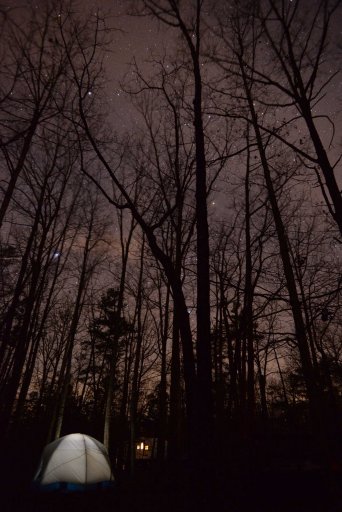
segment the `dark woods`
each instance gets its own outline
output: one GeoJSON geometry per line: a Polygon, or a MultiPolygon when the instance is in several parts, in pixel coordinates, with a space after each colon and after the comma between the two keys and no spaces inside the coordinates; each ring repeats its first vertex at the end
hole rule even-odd
{"type": "Polygon", "coordinates": [[[0,8],[1,35],[0,138],[1,159],[0,254],[0,407],[2,452],[14,471],[20,459],[22,481],[29,480],[44,445],[66,433],[81,432],[94,436],[107,446],[116,474],[135,476],[143,467],[172,473],[176,490],[178,471],[196,485],[211,481],[211,493],[221,497],[226,477],[235,482],[231,491],[232,510],[245,478],[256,493],[264,475],[324,472],[338,473],[342,469],[341,422],[342,370],[341,347],[341,270],[342,198],[336,178],[340,167],[339,142],[334,130],[339,118],[330,112],[337,76],[338,49],[333,36],[334,16],[341,16],[339,1],[263,1],[195,2],[138,0],[131,3],[130,16],[149,18],[154,29],[158,27],[177,44],[152,56],[148,65],[134,61],[121,83],[124,99],[136,120],[121,128],[109,106],[106,56],[114,47],[110,18],[99,12],[84,13],[77,2],[45,2],[43,7],[0,8]]]}

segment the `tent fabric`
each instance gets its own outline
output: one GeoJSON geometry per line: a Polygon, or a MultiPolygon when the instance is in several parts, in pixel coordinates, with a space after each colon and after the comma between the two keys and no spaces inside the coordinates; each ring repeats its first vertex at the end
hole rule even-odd
{"type": "Polygon", "coordinates": [[[65,436],[47,445],[43,452],[38,470],[34,478],[34,482],[41,490],[55,490],[59,489],[70,490],[79,490],[103,487],[107,487],[113,485],[114,478],[111,470],[109,458],[106,449],[102,443],[87,435],[78,433],[65,436]]]}

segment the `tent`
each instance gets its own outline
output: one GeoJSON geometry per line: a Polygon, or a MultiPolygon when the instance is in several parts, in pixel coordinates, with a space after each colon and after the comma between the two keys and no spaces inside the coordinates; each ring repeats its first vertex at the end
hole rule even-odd
{"type": "Polygon", "coordinates": [[[47,445],[43,452],[38,470],[34,478],[34,486],[41,490],[55,490],[78,491],[93,489],[113,487],[114,479],[111,469],[108,454],[104,445],[95,439],[87,435],[76,433],[62,437],[47,445]]]}

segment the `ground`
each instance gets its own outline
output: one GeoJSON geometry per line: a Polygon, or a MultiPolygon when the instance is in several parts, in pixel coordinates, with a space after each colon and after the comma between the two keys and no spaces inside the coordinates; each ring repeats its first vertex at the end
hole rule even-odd
{"type": "Polygon", "coordinates": [[[0,512],[174,512],[308,512],[342,512],[342,455],[336,456],[335,463],[324,466],[312,458],[312,443],[297,433],[295,438],[268,435],[253,445],[232,443],[213,457],[208,466],[202,464],[201,458],[192,466],[185,460],[173,468],[161,467],[152,461],[138,461],[134,478],[125,473],[116,473],[116,485],[113,492],[91,492],[87,494],[44,495],[33,493],[31,482],[40,458],[39,436],[20,435],[16,440],[3,442],[0,451],[0,512]],[[221,458],[221,464],[216,463],[221,458]]]}
{"type": "Polygon", "coordinates": [[[138,467],[134,480],[123,475],[118,481],[114,491],[97,493],[41,496],[33,493],[29,487],[13,482],[3,490],[1,512],[88,512],[92,511],[135,512],[187,512],[195,510],[229,512],[342,512],[342,472],[335,470],[324,471],[317,468],[275,468],[259,471],[234,468],[227,465],[208,474],[197,474],[185,464],[183,468],[174,473],[149,465],[138,467]]]}

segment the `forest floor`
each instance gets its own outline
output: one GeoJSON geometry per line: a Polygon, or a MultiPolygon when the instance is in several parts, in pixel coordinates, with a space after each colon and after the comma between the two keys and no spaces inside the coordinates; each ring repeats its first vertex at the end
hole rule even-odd
{"type": "Polygon", "coordinates": [[[115,490],[77,494],[37,494],[32,491],[31,482],[38,464],[41,451],[38,435],[30,437],[24,435],[5,443],[0,448],[0,512],[198,512],[342,512],[342,448],[336,451],[335,463],[325,468],[313,462],[311,445],[305,436],[292,438],[268,436],[253,447],[236,443],[221,449],[207,467],[190,466],[186,460],[178,464],[177,469],[162,468],[152,461],[138,461],[134,478],[124,473],[116,474],[115,490]],[[222,464],[217,464],[219,458],[222,464]]]}
{"type": "Polygon", "coordinates": [[[213,471],[208,475],[197,475],[193,478],[193,474],[187,467],[173,474],[147,465],[138,468],[134,479],[125,477],[117,481],[115,489],[109,492],[58,495],[58,494],[35,495],[24,482],[14,482],[1,489],[0,511],[5,512],[125,512],[191,512],[197,510],[201,511],[240,512],[342,512],[342,471],[323,471],[316,468],[275,468],[257,471],[247,471],[231,467],[213,471]]]}

